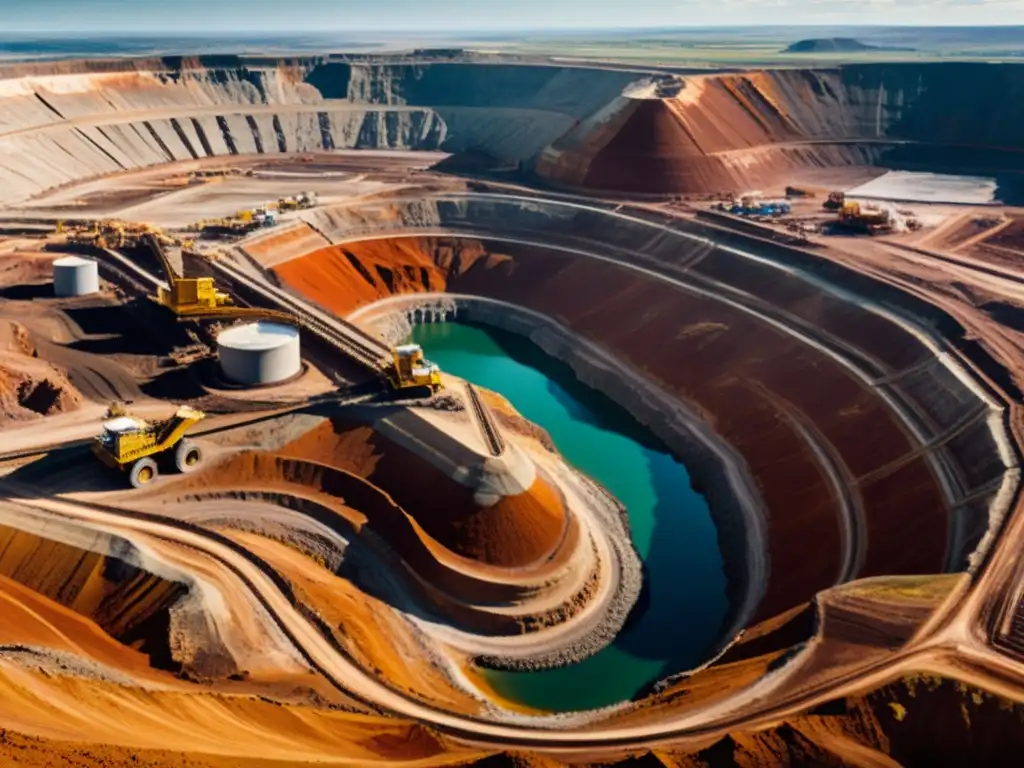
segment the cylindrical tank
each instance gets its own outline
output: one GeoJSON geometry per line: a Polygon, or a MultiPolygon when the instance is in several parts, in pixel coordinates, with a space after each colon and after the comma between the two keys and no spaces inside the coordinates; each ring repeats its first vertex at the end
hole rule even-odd
{"type": "Polygon", "coordinates": [[[233,327],[219,334],[217,341],[219,362],[223,373],[227,379],[240,384],[251,385],[271,384],[285,380],[299,373],[301,365],[299,333],[297,329],[286,325],[262,321],[233,327]]]}
{"type": "Polygon", "coordinates": [[[57,259],[53,263],[53,284],[55,296],[61,297],[82,296],[99,292],[99,281],[97,261],[76,256],[69,256],[57,259]]]}

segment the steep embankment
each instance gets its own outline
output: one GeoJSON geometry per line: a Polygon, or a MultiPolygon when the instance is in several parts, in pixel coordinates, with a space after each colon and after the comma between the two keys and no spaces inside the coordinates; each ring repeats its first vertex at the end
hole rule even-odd
{"type": "Polygon", "coordinates": [[[590,189],[654,195],[722,192],[783,183],[786,175],[803,168],[858,165],[874,165],[954,171],[999,173],[1024,169],[1024,143],[1014,127],[1022,117],[1019,97],[1024,91],[1024,72],[1014,65],[952,64],[847,65],[833,70],[783,70],[696,77],[630,90],[545,150],[537,163],[537,173],[553,182],[590,189]]]}
{"type": "MultiPolygon", "coordinates": [[[[167,669],[177,669],[179,665],[173,658],[170,634],[172,608],[188,591],[184,584],[164,579],[127,562],[68,544],[0,525],[0,575],[93,621],[113,638],[146,654],[154,666],[167,669]]],[[[111,540],[104,548],[124,548],[125,543],[111,540]]],[[[97,543],[103,545],[103,537],[96,535],[97,543]]],[[[11,611],[12,622],[18,611],[11,611]]]]}
{"type": "Polygon", "coordinates": [[[956,63],[851,65],[829,70],[785,70],[681,78],[588,68],[465,62],[394,62],[319,59],[271,60],[216,58],[84,62],[7,66],[0,73],[0,204],[13,203],[57,185],[151,165],[219,156],[328,151],[339,149],[438,149],[535,170],[557,184],[638,194],[707,193],[775,183],[798,168],[875,164],[998,173],[1024,168],[1018,132],[1024,77],[1017,66],[956,63]]]}
{"type": "Polygon", "coordinates": [[[502,257],[491,255],[478,241],[428,237],[365,241],[357,244],[330,246],[309,252],[298,258],[278,264],[273,271],[288,284],[306,296],[341,316],[345,316],[361,306],[397,294],[424,292],[442,292],[446,290],[449,271],[461,272],[481,258],[493,259],[502,257]]]}
{"type": "Polygon", "coordinates": [[[275,60],[214,57],[125,60],[116,62],[73,62],[8,66],[0,74],[0,204],[18,201],[51,187],[93,176],[158,164],[218,156],[328,151],[336,149],[411,149],[469,151],[513,164],[528,160],[582,118],[615,96],[635,74],[559,67],[528,67],[496,64],[386,63],[316,59],[275,60]]]}
{"type": "MultiPolygon", "coordinates": [[[[974,526],[972,512],[946,497],[938,472],[956,472],[967,500],[999,479],[1002,469],[984,417],[985,407],[957,382],[917,337],[870,310],[801,279],[729,253],[704,251],[689,280],[701,290],[690,290],[625,267],[553,249],[467,239],[408,237],[346,244],[343,259],[331,248],[279,266],[276,274],[340,314],[391,292],[375,275],[381,269],[399,273],[410,265],[445,278],[430,277],[431,288],[499,300],[539,312],[609,352],[696,412],[746,461],[769,512],[765,549],[772,568],[756,618],[765,619],[783,613],[839,581],[871,575],[938,572],[947,568],[947,547],[976,547],[980,531],[968,543],[955,538],[974,526]],[[754,313],[742,311],[706,293],[705,277],[753,296],[754,313]],[[929,433],[950,435],[923,455],[906,420],[929,433]],[[899,400],[867,383],[879,375],[892,376],[899,400]],[[991,457],[983,462],[974,460],[968,442],[991,457]],[[862,377],[852,373],[863,364],[873,373],[862,377]],[[913,402],[910,416],[893,405],[913,402]],[[316,274],[315,287],[301,279],[306,272],[316,274]],[[854,361],[848,368],[829,348],[854,361]],[[783,325],[768,323],[757,313],[767,313],[783,325]]],[[[590,373],[587,379],[622,396],[625,385],[608,373],[590,373]]],[[[552,349],[569,349],[535,322],[527,330],[552,349]]],[[[735,530],[736,516],[718,509],[720,532],[726,542],[735,530]]],[[[424,282],[409,281],[394,289],[404,293],[426,291],[424,282]]],[[[658,240],[659,247],[682,259],[686,248],[658,240]]],[[[601,227],[588,219],[590,238],[602,238],[601,227]]]]}

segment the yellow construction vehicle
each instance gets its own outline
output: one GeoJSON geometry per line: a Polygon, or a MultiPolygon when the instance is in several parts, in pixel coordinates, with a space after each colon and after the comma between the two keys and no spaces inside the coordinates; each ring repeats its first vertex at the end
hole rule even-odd
{"type": "Polygon", "coordinates": [[[437,365],[425,359],[420,344],[407,344],[392,348],[393,366],[388,372],[388,378],[393,388],[397,390],[408,390],[418,388],[429,390],[430,394],[434,394],[442,388],[441,372],[437,365]]]}
{"type": "Polygon", "coordinates": [[[298,195],[279,198],[277,205],[278,210],[283,211],[287,211],[312,208],[317,204],[317,197],[315,192],[308,191],[299,193],[298,195]]]}
{"type": "Polygon", "coordinates": [[[159,228],[146,223],[125,222],[111,219],[95,221],[86,227],[78,225],[70,227],[59,221],[55,231],[67,234],[67,242],[102,248],[121,248],[135,246],[144,235],[155,235],[168,242],[174,242],[173,239],[163,234],[159,228]]]}
{"type": "Polygon", "coordinates": [[[158,458],[173,456],[174,466],[181,472],[191,472],[202,462],[202,452],[198,445],[183,438],[187,430],[206,416],[203,412],[183,405],[169,420],[151,423],[129,414],[122,404],[113,404],[107,413],[108,419],[104,422],[102,432],[95,439],[92,446],[93,453],[105,464],[128,473],[131,486],[140,488],[152,482],[159,474],[158,458]]]}
{"type": "Polygon", "coordinates": [[[827,200],[821,205],[824,209],[832,211],[840,211],[846,203],[845,192],[836,190],[837,191],[830,191],[827,200]]]}
{"type": "Polygon", "coordinates": [[[160,286],[158,289],[157,302],[170,309],[177,315],[189,315],[200,314],[208,310],[232,305],[232,300],[228,294],[215,289],[213,277],[191,278],[180,276],[172,264],[164,248],[168,239],[156,233],[147,233],[143,239],[159,260],[169,287],[160,286]]]}
{"type": "Polygon", "coordinates": [[[890,231],[893,226],[892,215],[889,209],[880,206],[864,205],[855,201],[845,201],[839,212],[839,222],[846,228],[871,234],[890,231]]]}
{"type": "MultiPolygon", "coordinates": [[[[216,289],[212,277],[189,278],[181,276],[171,263],[158,234],[150,233],[144,237],[147,243],[159,259],[169,287],[159,287],[157,301],[180,317],[200,319],[235,319],[266,320],[308,329],[310,325],[292,312],[254,307],[242,307],[234,305],[232,296],[216,289]]],[[[422,348],[415,343],[391,348],[391,364],[384,366],[381,372],[395,390],[407,391],[420,387],[432,394],[442,389],[441,373],[438,366],[424,359],[422,348]]]]}
{"type": "Polygon", "coordinates": [[[158,287],[158,302],[173,311],[178,315],[198,314],[206,310],[232,305],[231,295],[215,289],[213,277],[202,277],[198,278],[176,278],[172,280],[170,288],[158,287]]]}

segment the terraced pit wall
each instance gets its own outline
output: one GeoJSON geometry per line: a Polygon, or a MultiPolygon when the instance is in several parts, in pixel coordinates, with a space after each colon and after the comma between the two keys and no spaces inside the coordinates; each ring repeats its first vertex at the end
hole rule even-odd
{"type": "Polygon", "coordinates": [[[852,65],[830,70],[787,70],[684,78],[660,75],[657,87],[641,72],[494,63],[325,59],[178,58],[7,65],[0,73],[0,205],[22,200],[46,189],[90,177],[171,162],[238,155],[272,155],[345,149],[440,149],[454,153],[467,152],[536,171],[539,177],[558,185],[656,195],[734,190],[776,181],[798,168],[880,164],[901,167],[1000,173],[1003,184],[1013,186],[1024,163],[1020,131],[1024,68],[1011,64],[900,64],[852,65]]]}
{"type": "MultiPolygon", "coordinates": [[[[1018,472],[1000,398],[967,375],[947,342],[938,335],[934,308],[845,269],[824,275],[792,268],[800,252],[774,246],[742,251],[685,231],[596,208],[496,195],[446,195],[424,200],[383,201],[311,213],[317,228],[340,244],[275,267],[280,278],[309,293],[300,276],[314,274],[321,293],[314,297],[344,314],[392,293],[445,292],[508,303],[547,317],[620,361],[584,377],[617,400],[631,387],[641,399],[646,379],[703,419],[742,459],[768,514],[765,527],[756,523],[757,510],[744,503],[714,505],[734,596],[765,589],[757,614],[764,619],[789,609],[835,583],[869,575],[953,571],[976,561],[1016,492],[1018,472]],[[766,584],[750,585],[757,561],[746,554],[751,546],[764,552],[771,570],[766,584]],[[609,383],[614,370],[632,383],[609,383]],[[398,240],[359,239],[387,233],[398,240]]],[[[707,489],[716,479],[695,463],[695,481],[707,489]]],[[[662,438],[675,447],[693,438],[683,433],[662,438]]],[[[668,428],[653,417],[652,428],[668,428]]]]}
{"type": "Polygon", "coordinates": [[[221,58],[213,60],[140,60],[121,62],[90,62],[12,67],[0,71],[0,204],[9,203],[74,180],[163,163],[218,156],[329,151],[339,149],[475,150],[504,162],[517,163],[532,156],[622,89],[636,75],[560,68],[443,64],[369,64],[330,62],[326,60],[260,61],[221,58]]]}

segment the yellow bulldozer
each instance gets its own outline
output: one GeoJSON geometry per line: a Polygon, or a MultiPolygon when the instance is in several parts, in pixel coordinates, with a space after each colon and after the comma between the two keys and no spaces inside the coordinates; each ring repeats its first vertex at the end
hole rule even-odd
{"type": "Polygon", "coordinates": [[[169,419],[151,423],[129,414],[123,404],[115,403],[108,409],[101,433],[95,439],[92,445],[93,452],[104,464],[128,473],[131,486],[140,489],[155,480],[159,474],[158,458],[172,458],[174,466],[181,472],[190,472],[202,463],[202,452],[199,446],[185,438],[186,431],[205,417],[205,413],[184,405],[169,419]]]}
{"type": "Polygon", "coordinates": [[[407,344],[392,348],[393,366],[388,372],[388,378],[393,388],[397,390],[423,389],[435,394],[443,387],[439,366],[425,359],[422,349],[419,344],[407,344]]]}

